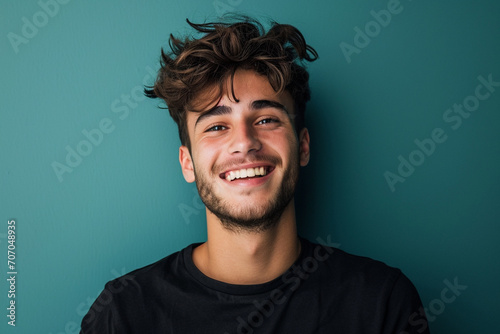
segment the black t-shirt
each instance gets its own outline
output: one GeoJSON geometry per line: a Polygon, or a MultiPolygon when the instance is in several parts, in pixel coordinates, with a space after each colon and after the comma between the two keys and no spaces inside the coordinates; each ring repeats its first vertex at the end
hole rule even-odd
{"type": "Polygon", "coordinates": [[[368,258],[351,255],[341,250],[311,243],[301,238],[302,247],[301,254],[289,270],[279,277],[267,283],[255,285],[233,285],[211,279],[198,270],[191,259],[196,243],[157,262],[109,282],[82,321],[82,334],[140,333],[171,333],[182,334],[203,333],[232,334],[237,333],[268,334],[287,333],[307,334],[312,333],[322,334],[385,333],[389,334],[429,333],[425,316],[418,293],[412,284],[399,270],[368,258]]]}

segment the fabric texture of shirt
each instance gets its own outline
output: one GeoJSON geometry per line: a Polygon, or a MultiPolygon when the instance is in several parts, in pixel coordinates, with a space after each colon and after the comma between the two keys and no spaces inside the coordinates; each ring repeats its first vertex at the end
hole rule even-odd
{"type": "Polygon", "coordinates": [[[316,334],[372,334],[428,334],[429,330],[423,307],[415,287],[401,271],[369,258],[352,255],[338,249],[312,243],[301,238],[301,254],[292,266],[281,276],[267,283],[255,285],[233,285],[211,279],[198,270],[192,259],[192,251],[199,244],[193,244],[156,262],[107,283],[104,289],[82,321],[81,334],[133,334],[161,333],[170,334],[212,334],[276,334],[281,333],[316,334]]]}

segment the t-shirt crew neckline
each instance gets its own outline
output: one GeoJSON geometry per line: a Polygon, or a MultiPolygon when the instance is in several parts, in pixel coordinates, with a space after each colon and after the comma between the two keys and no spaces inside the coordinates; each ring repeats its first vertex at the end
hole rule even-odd
{"type": "Polygon", "coordinates": [[[183,250],[183,259],[187,272],[198,282],[208,288],[224,293],[232,295],[256,295],[268,292],[286,283],[282,278],[284,273],[288,272],[292,268],[302,262],[302,261],[309,252],[311,246],[307,239],[299,238],[301,243],[301,251],[298,257],[292,266],[280,276],[266,283],[251,285],[240,285],[227,283],[213,279],[207,276],[200,271],[193,262],[192,255],[193,249],[202,244],[203,243],[195,243],[190,245],[183,250]]]}

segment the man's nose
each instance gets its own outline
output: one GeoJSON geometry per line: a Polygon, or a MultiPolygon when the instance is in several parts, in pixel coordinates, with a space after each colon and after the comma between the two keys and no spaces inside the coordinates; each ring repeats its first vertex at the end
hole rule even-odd
{"type": "Polygon", "coordinates": [[[229,150],[231,154],[236,153],[241,153],[245,154],[251,151],[259,151],[262,146],[259,140],[257,132],[255,128],[250,124],[241,124],[234,127],[232,132],[231,141],[229,146],[229,150]]]}

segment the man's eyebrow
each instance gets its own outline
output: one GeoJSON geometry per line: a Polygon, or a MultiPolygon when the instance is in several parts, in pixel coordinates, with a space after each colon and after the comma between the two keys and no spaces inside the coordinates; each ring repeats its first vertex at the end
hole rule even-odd
{"type": "MultiPolygon", "coordinates": [[[[256,100],[251,103],[251,109],[256,110],[268,108],[272,108],[277,109],[282,111],[288,115],[291,116],[289,112],[286,107],[282,104],[276,101],[268,100],[256,100]]],[[[228,114],[232,112],[231,108],[227,106],[222,105],[220,106],[216,106],[206,111],[201,113],[201,114],[197,119],[195,123],[195,129],[197,124],[203,120],[210,117],[228,114]]]]}
{"type": "Polygon", "coordinates": [[[195,123],[195,129],[197,124],[201,121],[206,118],[213,117],[211,116],[223,115],[231,113],[232,109],[230,107],[222,105],[223,106],[216,106],[212,108],[207,111],[201,113],[201,114],[197,119],[195,123]]]}
{"type": "Polygon", "coordinates": [[[284,112],[290,116],[291,116],[289,112],[286,107],[282,104],[276,101],[270,100],[257,100],[252,102],[251,107],[253,110],[268,108],[273,108],[278,109],[284,112]]]}

